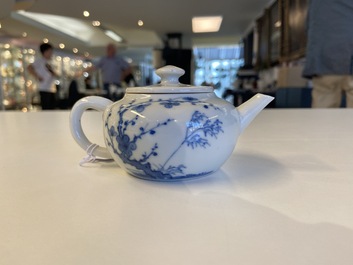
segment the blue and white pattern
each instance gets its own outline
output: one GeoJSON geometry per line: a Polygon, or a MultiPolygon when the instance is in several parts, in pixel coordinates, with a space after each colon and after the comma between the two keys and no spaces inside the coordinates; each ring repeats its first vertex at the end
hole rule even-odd
{"type": "Polygon", "coordinates": [[[178,152],[183,147],[194,149],[201,148],[205,149],[211,146],[209,139],[213,138],[217,139],[219,133],[223,133],[222,121],[218,119],[211,119],[206,115],[207,109],[221,110],[211,103],[205,102],[193,97],[180,97],[171,99],[150,99],[144,102],[133,100],[126,104],[121,104],[117,113],[118,117],[118,122],[115,126],[110,126],[112,117],[112,109],[108,114],[105,124],[105,128],[108,136],[106,140],[107,146],[121,159],[123,163],[131,166],[135,169],[131,173],[136,176],[147,179],[160,180],[173,180],[201,176],[212,172],[200,172],[196,174],[186,174],[187,166],[183,164],[175,165],[171,163],[172,159],[178,152]],[[170,118],[151,124],[141,126],[139,122],[144,112],[153,104],[158,104],[167,109],[179,108],[186,104],[190,104],[198,107],[193,111],[189,120],[186,124],[186,130],[183,139],[178,147],[166,158],[164,162],[158,165],[154,165],[151,161],[152,157],[158,157],[159,144],[156,137],[156,142],[152,144],[150,150],[144,152],[137,158],[137,152],[139,145],[147,135],[151,136],[155,136],[161,128],[171,125],[176,119],[170,118]],[[135,132],[133,136],[127,134],[127,130],[135,132]],[[137,114],[132,116],[131,113],[137,114]],[[137,128],[132,127],[142,126],[137,128]],[[201,111],[202,109],[206,112],[201,111]]]}

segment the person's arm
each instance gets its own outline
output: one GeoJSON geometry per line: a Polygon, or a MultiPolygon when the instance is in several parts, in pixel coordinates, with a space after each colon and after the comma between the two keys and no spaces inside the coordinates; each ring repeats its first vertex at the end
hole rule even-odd
{"type": "Polygon", "coordinates": [[[46,67],[47,69],[53,77],[59,78],[60,77],[53,69],[50,64],[46,64],[46,67]]]}
{"type": "Polygon", "coordinates": [[[121,59],[123,63],[123,65],[121,73],[121,81],[124,81],[127,76],[131,73],[132,73],[132,68],[128,62],[123,59],[121,59]]]}
{"type": "Polygon", "coordinates": [[[77,78],[81,76],[86,72],[89,74],[90,74],[96,70],[97,70],[96,66],[94,65],[90,66],[92,67],[84,68],[86,69],[76,71],[76,73],[74,75],[75,78],[77,78]]]}
{"type": "Polygon", "coordinates": [[[95,65],[92,65],[92,66],[85,69],[82,71],[85,72],[90,73],[98,69],[97,68],[95,65]]]}
{"type": "Polygon", "coordinates": [[[43,81],[43,79],[40,75],[39,76],[35,70],[34,66],[32,65],[34,64],[29,64],[27,68],[29,73],[33,76],[39,81],[41,81],[39,82],[43,81]]]}
{"type": "Polygon", "coordinates": [[[93,65],[89,67],[84,69],[77,72],[75,76],[77,77],[82,76],[84,72],[88,72],[86,73],[90,74],[95,71],[101,68],[102,62],[101,64],[102,60],[101,59],[98,63],[94,64],[91,64],[93,65]]]}

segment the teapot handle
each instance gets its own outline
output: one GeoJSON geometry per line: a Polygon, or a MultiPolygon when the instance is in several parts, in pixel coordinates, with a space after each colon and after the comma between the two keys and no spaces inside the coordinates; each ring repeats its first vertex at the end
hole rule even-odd
{"type": "MultiPolygon", "coordinates": [[[[81,99],[75,103],[71,111],[70,116],[70,127],[71,133],[76,142],[85,150],[88,152],[93,145],[88,139],[83,131],[81,121],[82,116],[84,112],[88,109],[94,109],[103,112],[107,107],[113,103],[111,100],[102,97],[94,96],[90,96],[81,99]]],[[[92,155],[103,158],[110,159],[112,158],[107,148],[96,145],[98,147],[93,148],[92,155]]]]}

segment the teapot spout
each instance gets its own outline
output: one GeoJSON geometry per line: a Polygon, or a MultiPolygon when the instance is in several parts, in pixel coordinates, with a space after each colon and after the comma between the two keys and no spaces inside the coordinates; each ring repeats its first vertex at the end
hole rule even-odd
{"type": "Polygon", "coordinates": [[[253,97],[236,108],[240,114],[240,118],[241,130],[242,132],[252,121],[260,112],[262,110],[274,99],[274,97],[258,93],[257,94],[253,96],[253,97]]]}

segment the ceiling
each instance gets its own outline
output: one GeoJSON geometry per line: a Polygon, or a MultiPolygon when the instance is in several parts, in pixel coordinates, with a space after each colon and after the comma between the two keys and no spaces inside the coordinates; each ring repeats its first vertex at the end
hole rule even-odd
{"type": "MultiPolygon", "coordinates": [[[[2,7],[9,5],[5,3],[10,3],[28,2],[27,11],[39,13],[52,14],[79,19],[97,31],[92,35],[95,41],[85,43],[74,38],[63,35],[52,29],[35,25],[17,18],[15,14],[4,16],[2,13],[0,36],[11,37],[24,40],[29,43],[37,44],[45,37],[56,46],[60,43],[65,43],[66,49],[71,50],[76,46],[81,51],[86,50],[94,54],[100,54],[105,44],[112,41],[90,24],[94,20],[99,20],[104,26],[113,30],[123,37],[124,41],[121,45],[136,49],[141,48],[162,48],[167,33],[182,33],[183,47],[190,47],[194,45],[232,44],[237,43],[254,21],[272,1],[268,0],[206,0],[200,1],[180,0],[176,1],[166,0],[130,0],[126,1],[116,0],[102,0],[98,1],[88,0],[2,0],[2,7]],[[223,15],[223,20],[219,33],[192,33],[191,20],[193,16],[210,16],[213,15],[223,15]],[[83,16],[83,10],[88,10],[91,15],[87,18],[83,16]],[[138,20],[143,20],[144,26],[140,27],[136,24],[138,20]],[[27,32],[27,38],[22,37],[23,32],[27,32]]],[[[56,26],[60,28],[61,24],[56,26]]]]}

